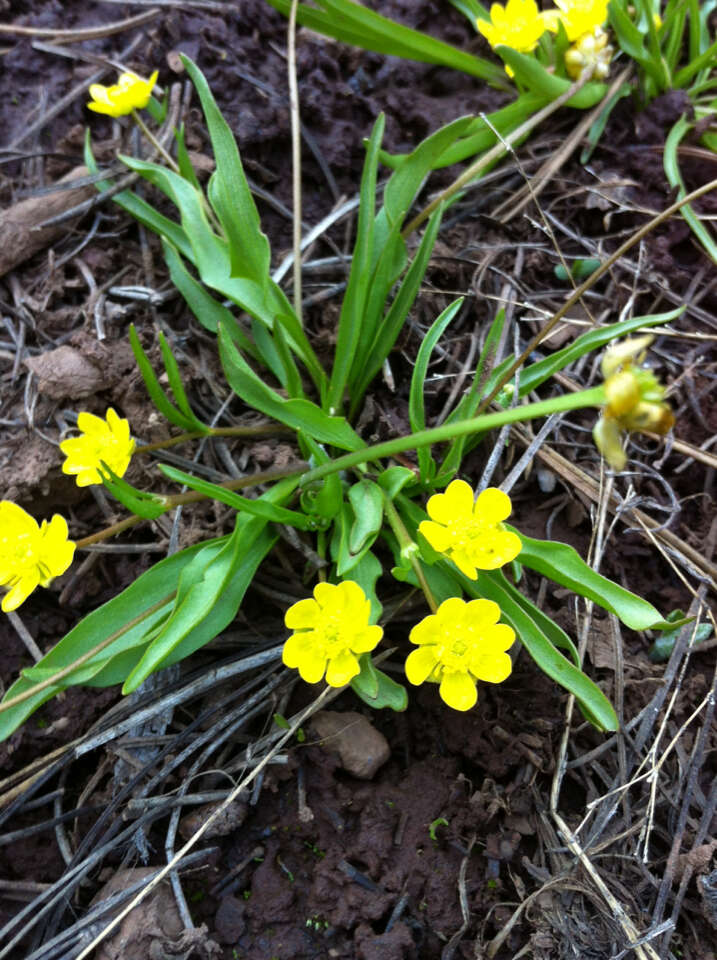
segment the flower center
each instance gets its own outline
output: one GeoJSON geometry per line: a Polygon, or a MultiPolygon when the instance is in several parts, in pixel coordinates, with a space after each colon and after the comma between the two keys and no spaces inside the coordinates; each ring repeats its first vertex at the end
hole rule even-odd
{"type": "Polygon", "coordinates": [[[477,519],[463,519],[459,522],[452,522],[449,528],[452,539],[452,549],[471,556],[491,554],[495,551],[492,541],[494,535],[498,530],[498,524],[485,523],[477,519]]]}

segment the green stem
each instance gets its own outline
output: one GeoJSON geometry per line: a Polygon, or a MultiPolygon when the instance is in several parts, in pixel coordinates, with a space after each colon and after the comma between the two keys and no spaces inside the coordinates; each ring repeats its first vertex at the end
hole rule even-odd
{"type": "Polygon", "coordinates": [[[408,559],[412,567],[432,614],[436,612],[438,607],[426,578],[418,556],[418,546],[408,532],[392,500],[384,493],[384,510],[386,518],[398,541],[401,557],[408,559]]]}
{"type": "Polygon", "coordinates": [[[347,454],[311,470],[304,474],[301,481],[302,486],[331,474],[349,469],[363,463],[389,457],[421,447],[449,441],[459,437],[500,427],[504,425],[548,416],[554,413],[590,407],[599,407],[605,403],[604,387],[600,386],[591,389],[468,419],[420,431],[347,454]]]}

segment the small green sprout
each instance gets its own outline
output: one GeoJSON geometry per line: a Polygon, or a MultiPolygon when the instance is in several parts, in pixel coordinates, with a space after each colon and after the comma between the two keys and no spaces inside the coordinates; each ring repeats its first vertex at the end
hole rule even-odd
{"type": "Polygon", "coordinates": [[[449,825],[448,821],[444,818],[440,817],[431,822],[429,826],[429,835],[431,839],[434,843],[438,843],[437,831],[439,826],[444,826],[448,827],[449,825]]]}

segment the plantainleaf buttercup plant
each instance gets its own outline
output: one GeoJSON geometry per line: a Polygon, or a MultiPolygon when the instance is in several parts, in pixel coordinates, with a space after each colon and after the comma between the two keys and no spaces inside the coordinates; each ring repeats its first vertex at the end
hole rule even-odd
{"type": "MultiPolygon", "coordinates": [[[[480,703],[479,683],[500,684],[511,672],[511,659],[522,647],[541,669],[574,695],[585,716],[600,730],[616,729],[616,713],[599,687],[584,672],[572,639],[522,592],[520,570],[529,568],[604,607],[633,629],[674,629],[651,604],[598,574],[570,546],[527,537],[507,522],[513,508],[507,491],[488,486],[475,497],[464,459],[493,429],[566,411],[596,410],[620,432],[654,428],[657,411],[664,426],[670,417],[657,376],[641,366],[646,341],[620,341],[639,328],[657,326],[680,313],[631,318],[586,332],[561,351],[511,372],[512,356],[492,368],[492,346],[499,338],[505,316],[497,314],[468,389],[439,427],[426,427],[425,384],[432,353],[465,304],[457,299],[436,317],[418,351],[409,389],[409,433],[374,444],[361,416],[368,389],[394,348],[421,288],[444,212],[439,203],[410,255],[404,236],[406,218],[435,162],[465,134],[471,119],[451,122],[417,146],[406,163],[377,191],[384,118],[378,117],[367,146],[355,245],[329,365],[271,272],[271,254],[233,136],[203,75],[190,59],[183,60],[204,112],[217,167],[205,191],[192,165],[179,129],[171,165],[122,155],[120,159],[174,207],[174,218],[127,190],[113,196],[115,203],[160,237],[169,275],[205,333],[215,339],[219,360],[235,405],[262,418],[255,426],[209,426],[194,411],[169,342],[158,336],[165,374],[154,371],[136,330],[130,329],[130,342],[150,398],[176,432],[162,443],[139,447],[132,435],[142,431],[110,407],[104,418],[80,411],[77,436],[60,441],[64,472],[83,487],[100,482],[130,513],[125,519],[74,543],[60,514],[41,525],[15,504],[3,504],[0,565],[4,610],[11,610],[70,567],[75,551],[197,500],[213,500],[229,509],[231,531],[175,552],[148,569],[118,596],[82,619],[38,664],[25,669],[0,702],[0,737],[6,737],[46,700],[72,684],[119,685],[129,694],[153,673],[190,656],[232,624],[258,571],[274,550],[280,528],[291,529],[298,574],[307,596],[280,612],[289,634],[274,655],[307,682],[349,687],[372,708],[406,709],[408,687],[433,682],[447,706],[465,712],[480,703]],[[161,461],[155,475],[164,488],[139,490],[124,479],[131,458],[156,454],[176,443],[280,434],[295,458],[286,466],[216,483],[161,461]],[[571,362],[617,341],[604,363],[605,383],[529,403],[526,398],[571,362]],[[386,613],[397,592],[420,607],[408,627],[386,613]],[[511,378],[515,406],[482,409],[511,378]],[[390,640],[393,660],[380,668],[390,640]],[[168,494],[167,481],[189,489],[168,494]]],[[[100,173],[88,137],[85,160],[92,173],[100,173]]],[[[602,443],[613,464],[613,447],[602,443]]]]}

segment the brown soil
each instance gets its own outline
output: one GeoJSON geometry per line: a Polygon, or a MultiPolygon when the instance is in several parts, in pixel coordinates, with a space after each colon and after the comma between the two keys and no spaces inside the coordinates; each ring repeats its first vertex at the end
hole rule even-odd
{"type": "MultiPolygon", "coordinates": [[[[478,709],[465,716],[446,709],[433,688],[412,692],[409,711],[369,717],[390,743],[391,759],[370,782],[346,775],[329,746],[307,732],[262,779],[237,829],[208,841],[212,851],[182,880],[194,923],[207,926],[185,957],[394,960],[486,956],[482,947],[504,929],[516,906],[553,878],[511,929],[497,956],[608,958],[624,948],[624,935],[547,816],[567,699],[522,653],[507,684],[482,691],[478,709]]],[[[0,279],[0,309],[13,339],[23,324],[25,360],[66,345],[74,361],[104,374],[101,388],[86,396],[86,376],[27,386],[27,367],[14,370],[2,343],[0,494],[39,515],[62,509],[79,538],[123,515],[103,516],[96,502],[62,476],[55,440],[64,411],[120,409],[146,441],[169,435],[149,402],[126,347],[127,322],[134,321],[153,360],[156,324],[171,331],[196,409],[216,410],[222,377],[211,338],[198,328],[177,297],[155,308],[109,295],[105,341],[96,341],[93,307],[112,285],[169,288],[159,244],[109,204],[75,224],[63,239],[0,279]]],[[[22,806],[3,823],[0,850],[0,889],[0,922],[9,922],[38,892],[25,884],[55,884],[67,875],[67,903],[56,905],[9,956],[27,956],[77,921],[109,874],[126,865],[163,865],[169,808],[148,822],[143,842],[132,839],[122,807],[149,777],[158,776],[150,795],[174,793],[194,770],[180,753],[187,730],[212,731],[214,702],[229,687],[180,710],[149,753],[137,759],[120,742],[60,761],[38,795],[63,788],[61,805],[22,806]],[[108,844],[81,886],[69,876],[51,817],[83,807],[65,826],[71,853],[108,844]],[[167,729],[179,739],[160,754],[167,729]],[[39,826],[15,840],[3,834],[39,826]]],[[[291,245],[291,194],[289,117],[286,94],[285,22],[261,0],[243,0],[239,10],[221,14],[190,5],[169,7],[144,28],[80,44],[91,55],[122,58],[128,42],[140,37],[127,60],[137,70],[157,64],[163,86],[185,79],[173,71],[177,50],[198,61],[236,135],[249,176],[275,203],[257,200],[277,263],[291,245]]],[[[363,143],[379,110],[387,113],[385,148],[402,152],[450,118],[497,108],[502,96],[460,73],[357,51],[302,32],[298,63],[304,142],[304,219],[313,226],[360,183],[363,143]]],[[[491,211],[523,181],[515,167],[501,182],[469,196],[449,217],[411,326],[391,360],[396,392],[381,382],[373,395],[376,438],[406,430],[409,371],[422,332],[457,290],[468,292],[472,305],[457,327],[428,414],[439,415],[474,334],[491,318],[506,276],[547,310],[560,304],[568,288],[553,276],[557,259],[535,211],[502,224],[491,211]]],[[[660,145],[685,103],[674,93],[642,110],[623,100],[587,168],[572,160],[541,196],[564,254],[586,256],[590,242],[608,250],[672,199],[662,171],[660,145]]],[[[96,67],[37,49],[30,38],[2,37],[0,124],[19,155],[1,168],[0,199],[5,207],[83,162],[84,95],[25,137],[28,127],[96,67]]],[[[645,238],[637,278],[619,267],[599,285],[590,309],[614,319],[632,296],[635,315],[669,309],[687,294],[697,307],[672,325],[686,335],[715,333],[717,304],[711,270],[683,221],[675,219],[645,238]]],[[[684,819],[669,794],[683,776],[698,735],[691,728],[680,742],[659,800],[648,865],[640,864],[634,844],[594,855],[613,894],[643,932],[650,926],[656,893],[677,835],[677,854],[691,853],[716,775],[714,731],[701,746],[704,757],[684,819]]],[[[714,546],[714,471],[673,451],[656,470],[662,449],[644,440],[632,481],[638,504],[709,560],[714,546]]],[[[157,559],[152,553],[98,554],[79,580],[66,576],[22,606],[22,621],[44,651],[84,614],[114,595],[157,559]]],[[[656,353],[663,378],[675,384],[676,437],[700,447],[716,430],[714,341],[664,337],[656,353]]],[[[117,691],[73,690],[46,705],[0,749],[0,774],[6,778],[78,737],[80,741],[118,699],[117,691]]],[[[665,667],[647,659],[648,638],[627,632],[617,671],[610,622],[596,615],[588,642],[588,668],[629,720],[645,707],[663,681],[665,667]]],[[[561,480],[550,495],[537,465],[514,489],[515,522],[525,533],[567,541],[587,556],[593,534],[594,504],[561,480]]],[[[684,581],[638,530],[615,534],[600,569],[668,612],[691,603],[692,571],[684,581]]],[[[308,702],[307,689],[282,685],[266,709],[209,758],[196,791],[228,789],[223,764],[235,778],[246,743],[263,736],[275,710],[289,716],[308,702]]],[[[0,4],[6,22],[68,28],[111,23],[146,7],[30,0],[0,4]]],[[[479,44],[463,18],[444,1],[381,0],[380,12],[463,47],[479,44]]],[[[671,949],[689,960],[715,960],[709,908],[694,877],[687,889],[671,949]]],[[[576,830],[589,802],[610,788],[611,756],[570,770],[563,784],[561,815],[576,830]]],[[[690,659],[661,750],[713,684],[713,648],[690,659]]],[[[256,592],[237,622],[241,643],[282,639],[281,605],[256,592]]],[[[574,636],[576,611],[566,593],[529,575],[525,590],[574,636]]],[[[550,441],[560,453],[595,473],[599,467],[579,416],[550,441]]],[[[0,679],[6,687],[31,660],[9,620],[0,620],[0,679]]],[[[225,509],[196,507],[181,529],[181,546],[228,530],[225,509]]],[[[527,169],[557,147],[576,118],[561,114],[520,154],[527,169]]],[[[230,451],[249,470],[280,462],[287,446],[266,441],[230,451]]],[[[309,310],[308,325],[328,355],[337,312],[336,298],[309,310]]],[[[119,145],[112,123],[93,116],[91,125],[98,156],[107,161],[119,145]]],[[[576,719],[567,760],[578,759],[605,740],[576,719]]],[[[209,149],[197,106],[187,117],[187,144],[199,154],[209,149]]],[[[242,649],[230,639],[191,660],[196,672],[242,649]]],[[[713,177],[715,164],[694,158],[684,167],[692,187],[713,177]]],[[[170,526],[162,523],[125,541],[168,545],[170,526]]],[[[264,584],[285,582],[285,566],[268,566],[264,584]]],[[[467,476],[479,476],[486,458],[477,451],[467,463],[467,476]]],[[[134,465],[129,480],[149,483],[153,471],[134,465]]],[[[354,697],[342,694],[331,709],[358,710],[354,697]]],[[[694,865],[695,877],[710,873],[710,851],[694,865]]],[[[307,294],[337,280],[319,275],[308,282],[307,294]]],[[[612,837],[632,821],[622,806],[612,837]]],[[[400,620],[390,640],[406,646],[400,620]]],[[[343,249],[343,224],[328,236],[343,249]]],[[[387,576],[381,586],[387,599],[396,586],[387,576]]],[[[713,821],[701,846],[716,835],[713,821]]],[[[700,208],[714,214],[712,196],[700,208]]],[[[445,170],[430,185],[448,181],[445,170]]]]}

